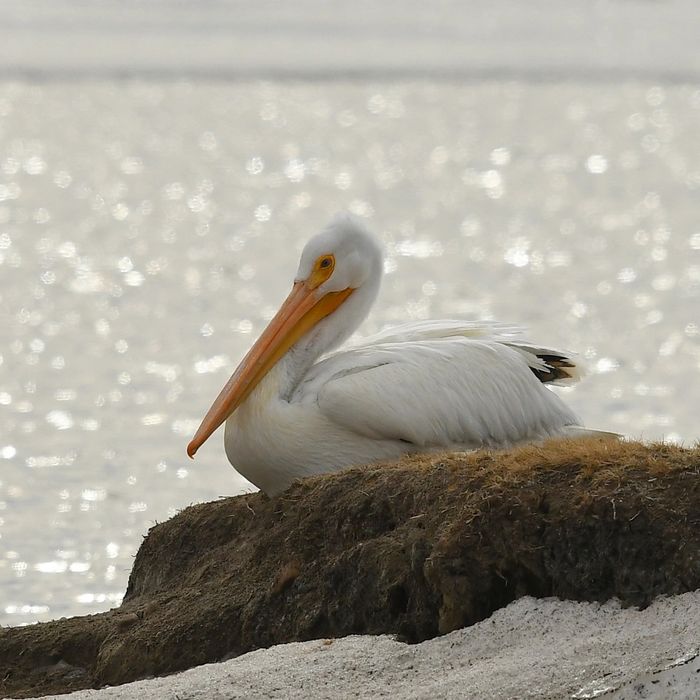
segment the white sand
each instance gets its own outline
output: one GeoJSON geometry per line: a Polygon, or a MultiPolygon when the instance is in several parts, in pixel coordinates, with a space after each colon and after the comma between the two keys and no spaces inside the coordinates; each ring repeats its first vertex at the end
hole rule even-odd
{"type": "Polygon", "coordinates": [[[604,605],[523,598],[479,624],[411,647],[386,636],[376,637],[355,636],[342,639],[288,644],[253,652],[227,662],[202,666],[176,675],[95,691],[82,691],[67,697],[108,699],[119,698],[159,699],[306,698],[388,697],[399,698],[589,698],[604,696],[619,698],[700,698],[700,592],[658,600],[646,610],[621,609],[615,601],[604,605]]]}

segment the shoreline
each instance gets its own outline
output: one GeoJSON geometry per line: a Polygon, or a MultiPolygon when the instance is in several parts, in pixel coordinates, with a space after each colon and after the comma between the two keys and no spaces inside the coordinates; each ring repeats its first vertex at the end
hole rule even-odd
{"type": "Polygon", "coordinates": [[[555,441],[501,451],[418,456],[306,479],[272,500],[259,492],[192,506],[151,529],[136,557],[123,605],[106,613],[0,630],[0,690],[13,698],[111,685],[167,674],[288,642],[339,638],[351,635],[395,635],[398,641],[421,645],[479,624],[488,631],[491,616],[527,597],[599,603],[616,598],[625,606],[653,607],[659,595],[677,596],[700,588],[700,565],[695,554],[700,547],[700,449],[589,439],[555,441]]]}
{"type": "Polygon", "coordinates": [[[306,0],[290,10],[270,1],[253,4],[234,2],[201,3],[206,7],[170,0],[151,5],[104,1],[98,7],[78,2],[63,3],[57,8],[43,0],[2,0],[3,24],[0,28],[0,57],[4,75],[59,75],[93,73],[104,75],[187,75],[198,79],[216,73],[238,79],[242,76],[288,79],[291,74],[302,79],[335,78],[352,74],[364,80],[422,74],[432,79],[440,75],[509,75],[511,79],[531,80],[555,72],[568,76],[588,74],[619,81],[624,75],[668,82],[696,82],[700,77],[700,58],[694,31],[700,17],[697,5],[686,0],[669,3],[596,3],[574,0],[564,5],[538,0],[524,5],[508,0],[498,0],[483,6],[465,5],[452,0],[442,3],[438,9],[418,3],[363,3],[361,9],[319,0],[306,0]]]}

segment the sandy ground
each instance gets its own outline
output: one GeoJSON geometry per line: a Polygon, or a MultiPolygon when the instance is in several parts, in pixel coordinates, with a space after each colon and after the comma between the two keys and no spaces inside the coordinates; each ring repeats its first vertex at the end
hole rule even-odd
{"type": "Polygon", "coordinates": [[[700,642],[700,592],[659,599],[646,610],[622,609],[614,601],[603,605],[524,597],[479,624],[411,647],[384,636],[373,637],[361,636],[288,644],[253,652],[223,663],[206,665],[175,675],[97,691],[91,690],[58,697],[114,699],[123,698],[193,700],[197,698],[312,698],[367,697],[434,698],[592,698],[602,696],[620,698],[700,698],[698,675],[700,642]]]}

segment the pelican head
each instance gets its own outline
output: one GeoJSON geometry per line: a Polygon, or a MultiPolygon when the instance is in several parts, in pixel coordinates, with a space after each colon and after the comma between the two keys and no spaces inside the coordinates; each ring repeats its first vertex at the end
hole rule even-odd
{"type": "Polygon", "coordinates": [[[304,248],[290,294],[238,367],[210,408],[186,450],[191,458],[213,432],[242,404],[267,373],[290,351],[300,353],[307,358],[306,364],[349,337],[368,311],[377,294],[383,267],[383,252],[380,244],[359,219],[346,212],[335,216],[323,231],[308,241],[304,248]]]}
{"type": "Polygon", "coordinates": [[[341,213],[334,217],[324,230],[309,240],[303,249],[294,283],[310,283],[320,282],[319,290],[323,292],[338,292],[348,289],[359,289],[377,270],[377,265],[382,266],[383,252],[378,240],[359,219],[348,213],[341,213]]]}

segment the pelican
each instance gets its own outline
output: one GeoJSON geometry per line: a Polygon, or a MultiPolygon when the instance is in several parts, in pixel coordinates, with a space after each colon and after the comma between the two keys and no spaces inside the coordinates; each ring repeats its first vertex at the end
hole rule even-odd
{"type": "Polygon", "coordinates": [[[353,346],[331,352],[348,339],[365,318],[377,296],[383,273],[383,250],[377,238],[355,216],[340,213],[304,247],[291,292],[215,400],[186,450],[190,458],[225,421],[225,452],[234,469],[269,495],[277,495],[298,478],[415,453],[444,449],[471,450],[484,447],[505,447],[555,436],[599,432],[582,429],[576,415],[545,385],[574,383],[581,373],[576,361],[564,352],[520,341],[504,326],[444,320],[408,323],[383,331],[353,346]]]}

